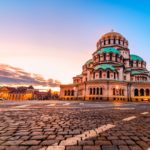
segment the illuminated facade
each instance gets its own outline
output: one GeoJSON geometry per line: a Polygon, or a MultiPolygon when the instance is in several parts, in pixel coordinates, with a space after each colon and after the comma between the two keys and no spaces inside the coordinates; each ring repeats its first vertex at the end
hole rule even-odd
{"type": "Polygon", "coordinates": [[[4,87],[0,88],[0,98],[2,98],[6,100],[30,100],[34,98],[34,90],[32,86],[28,87],[21,87],[17,88],[9,87],[4,87]]]}
{"type": "Polygon", "coordinates": [[[72,99],[91,100],[101,100],[112,101],[116,100],[129,101],[139,101],[150,100],[150,72],[146,68],[146,62],[141,57],[136,55],[130,54],[130,50],[128,47],[128,42],[125,37],[123,37],[120,33],[114,32],[110,32],[103,35],[98,41],[96,45],[96,49],[92,55],[92,58],[85,63],[82,67],[82,74],[73,77],[73,84],[64,85],[60,85],[61,90],[60,93],[60,98],[68,100],[72,99]]]}

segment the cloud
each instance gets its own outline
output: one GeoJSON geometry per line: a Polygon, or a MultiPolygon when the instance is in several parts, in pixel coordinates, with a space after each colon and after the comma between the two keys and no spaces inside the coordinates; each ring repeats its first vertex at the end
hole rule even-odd
{"type": "Polygon", "coordinates": [[[49,79],[47,80],[43,78],[40,74],[31,73],[27,72],[20,68],[18,68],[8,65],[4,64],[0,64],[0,82],[1,84],[10,85],[25,85],[42,86],[59,87],[60,83],[60,82],[54,79],[49,79]]]}

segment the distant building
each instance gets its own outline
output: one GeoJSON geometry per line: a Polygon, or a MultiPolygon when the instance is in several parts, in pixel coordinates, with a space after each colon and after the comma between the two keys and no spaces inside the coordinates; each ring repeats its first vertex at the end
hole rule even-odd
{"type": "Polygon", "coordinates": [[[0,90],[0,98],[2,98],[8,100],[29,100],[33,99],[34,95],[34,88],[31,86],[27,87],[20,87],[16,88],[10,87],[1,87],[0,90]]]}
{"type": "Polygon", "coordinates": [[[19,101],[24,100],[49,100],[53,97],[52,96],[51,90],[50,90],[43,92],[33,88],[34,87],[31,86],[27,87],[17,87],[19,88],[11,87],[1,87],[0,90],[0,98],[2,98],[8,100],[21,100],[19,101]]]}
{"type": "Polygon", "coordinates": [[[128,42],[125,37],[123,37],[120,33],[114,32],[110,32],[103,35],[98,41],[96,45],[96,49],[92,55],[92,58],[85,63],[82,67],[82,74],[73,77],[73,84],[64,85],[60,85],[61,90],[60,91],[60,98],[68,100],[71,99],[94,100],[104,100],[108,101],[119,100],[126,101],[124,100],[131,101],[137,101],[150,100],[150,72],[146,68],[146,63],[142,57],[132,54],[130,54],[130,50],[128,47],[128,42]]]}

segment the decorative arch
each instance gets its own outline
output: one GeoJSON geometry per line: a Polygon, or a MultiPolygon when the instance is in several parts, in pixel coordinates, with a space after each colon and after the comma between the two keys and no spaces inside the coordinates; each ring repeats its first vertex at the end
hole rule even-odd
{"type": "Polygon", "coordinates": [[[99,73],[99,78],[102,78],[102,70],[100,70],[99,73]]]}
{"type": "Polygon", "coordinates": [[[140,96],[144,96],[144,89],[140,89],[140,96]]]}
{"type": "Polygon", "coordinates": [[[110,61],[112,61],[113,54],[111,52],[110,55],[110,61]]]}
{"type": "Polygon", "coordinates": [[[107,78],[110,78],[110,72],[111,71],[107,70],[107,78]]]}
{"type": "Polygon", "coordinates": [[[71,91],[71,96],[74,96],[74,90],[71,91]]]}
{"type": "Polygon", "coordinates": [[[92,95],[92,88],[90,88],[90,93],[88,94],[92,95]]]}
{"type": "Polygon", "coordinates": [[[146,89],[145,92],[146,92],[146,96],[150,96],[150,90],[148,89],[146,89]]]}
{"type": "Polygon", "coordinates": [[[103,88],[101,86],[100,91],[100,95],[103,95],[103,88]]]}
{"type": "Polygon", "coordinates": [[[64,94],[66,97],[67,95],[67,91],[65,89],[64,94]]]}
{"type": "Polygon", "coordinates": [[[113,90],[113,95],[116,95],[116,91],[114,87],[113,90]]]}
{"type": "Polygon", "coordinates": [[[99,95],[99,88],[96,88],[96,94],[99,95]]]}
{"type": "Polygon", "coordinates": [[[138,89],[134,89],[134,96],[139,96],[139,92],[138,89]]]}
{"type": "Polygon", "coordinates": [[[115,60],[117,63],[118,58],[118,54],[116,54],[115,60]]]}
{"type": "Polygon", "coordinates": [[[114,71],[114,79],[116,79],[116,73],[114,71]]]}
{"type": "Polygon", "coordinates": [[[103,54],[104,60],[105,62],[106,60],[106,53],[103,54]]]}
{"type": "Polygon", "coordinates": [[[68,96],[70,96],[70,90],[68,90],[68,96]]]}
{"type": "Polygon", "coordinates": [[[93,89],[93,94],[94,96],[96,91],[94,87],[93,89]]]}

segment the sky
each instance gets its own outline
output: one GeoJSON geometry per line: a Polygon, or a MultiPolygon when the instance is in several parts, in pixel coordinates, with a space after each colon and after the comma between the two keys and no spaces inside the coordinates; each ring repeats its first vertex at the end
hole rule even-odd
{"type": "MultiPolygon", "coordinates": [[[[124,0],[126,1],[118,0],[12,0],[0,0],[0,62],[6,71],[7,68],[16,68],[13,70],[16,76],[18,68],[19,68],[29,76],[35,78],[31,75],[38,74],[50,87],[49,81],[52,81],[52,86],[60,82],[63,84],[72,83],[72,77],[81,73],[83,64],[89,59],[92,58],[92,54],[96,49],[96,43],[103,34],[112,30],[121,33],[129,42],[129,47],[132,53],[141,56],[147,63],[147,67],[150,71],[150,48],[149,50],[150,34],[150,0],[124,0]]],[[[2,66],[0,70],[3,70],[2,66]]],[[[2,82],[1,78],[0,82],[2,82]]]]}

